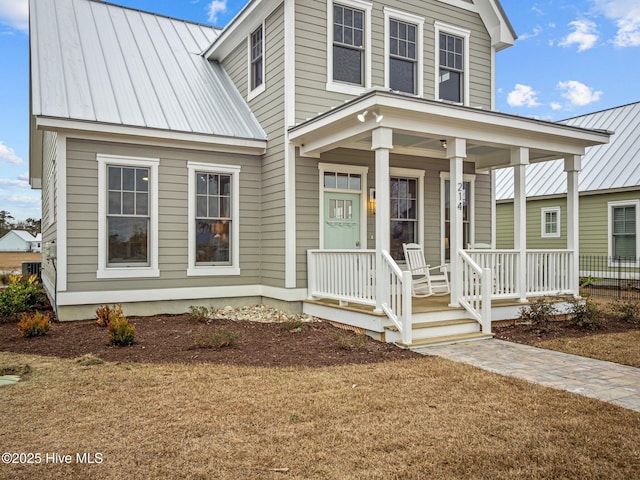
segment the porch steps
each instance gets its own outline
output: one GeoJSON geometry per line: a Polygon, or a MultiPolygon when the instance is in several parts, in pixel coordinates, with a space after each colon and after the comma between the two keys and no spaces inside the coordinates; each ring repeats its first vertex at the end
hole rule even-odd
{"type": "MultiPolygon", "coordinates": [[[[412,325],[412,337],[413,341],[412,345],[417,344],[417,342],[433,340],[439,342],[444,338],[458,337],[468,335],[473,335],[479,333],[480,327],[476,320],[468,318],[459,318],[455,319],[451,319],[435,321],[417,322],[412,325]]],[[[385,326],[385,341],[402,344],[402,339],[400,333],[395,325],[385,326]]],[[[460,341],[464,340],[460,337],[460,341]]]]}
{"type": "Polygon", "coordinates": [[[451,344],[465,342],[485,340],[493,338],[495,334],[487,334],[480,332],[473,333],[470,333],[437,337],[418,339],[414,339],[410,346],[397,341],[396,344],[404,348],[414,349],[422,347],[451,344]]]}

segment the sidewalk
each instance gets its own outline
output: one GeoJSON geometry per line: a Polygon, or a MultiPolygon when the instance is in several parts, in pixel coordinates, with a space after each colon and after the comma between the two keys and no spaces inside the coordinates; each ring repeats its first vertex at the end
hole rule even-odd
{"type": "Polygon", "coordinates": [[[498,374],[515,377],[548,387],[563,390],[608,402],[622,407],[640,412],[640,369],[617,364],[495,339],[481,341],[419,348],[414,351],[427,355],[434,355],[460,362],[467,363],[498,374]]]}

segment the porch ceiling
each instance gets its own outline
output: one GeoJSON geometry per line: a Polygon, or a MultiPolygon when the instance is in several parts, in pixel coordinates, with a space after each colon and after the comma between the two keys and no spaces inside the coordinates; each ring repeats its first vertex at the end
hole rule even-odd
{"type": "Polygon", "coordinates": [[[515,147],[528,147],[531,163],[563,158],[569,155],[584,155],[586,147],[608,143],[610,132],[584,129],[554,123],[429,100],[382,90],[372,90],[366,94],[294,127],[289,130],[289,139],[300,148],[301,155],[317,157],[322,153],[336,148],[371,149],[372,131],[379,127],[385,127],[393,130],[394,153],[446,159],[446,152],[440,141],[463,137],[467,142],[467,160],[476,163],[476,170],[488,170],[509,166],[511,157],[511,149],[515,147]],[[357,115],[365,111],[374,112],[383,116],[379,123],[371,113],[367,115],[364,122],[359,121],[357,115]]]}

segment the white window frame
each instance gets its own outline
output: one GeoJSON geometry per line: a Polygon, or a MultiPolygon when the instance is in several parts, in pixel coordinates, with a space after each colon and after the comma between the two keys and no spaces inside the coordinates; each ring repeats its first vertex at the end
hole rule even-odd
{"type": "Polygon", "coordinates": [[[439,84],[440,64],[439,54],[440,44],[439,40],[440,33],[444,33],[464,38],[464,65],[463,80],[464,84],[463,89],[463,101],[459,104],[467,106],[470,104],[470,66],[470,60],[469,56],[471,32],[464,29],[437,21],[434,22],[435,36],[435,60],[434,64],[435,74],[435,82],[434,86],[435,90],[435,99],[440,100],[439,84]]]}
{"type": "Polygon", "coordinates": [[[248,74],[247,78],[248,80],[247,87],[248,91],[247,98],[247,102],[255,98],[266,90],[266,45],[266,36],[265,21],[259,25],[259,26],[252,30],[248,37],[247,42],[248,46],[247,48],[248,52],[247,56],[248,68],[248,74]],[[252,90],[252,36],[258,29],[262,29],[262,83],[252,90]]]}
{"type": "Polygon", "coordinates": [[[327,91],[352,95],[359,95],[371,88],[372,81],[371,66],[372,50],[371,31],[372,3],[361,0],[329,0],[327,3],[327,80],[326,87],[327,91]],[[333,45],[334,41],[333,32],[334,28],[333,26],[334,20],[333,11],[334,3],[355,9],[364,11],[365,27],[364,37],[363,76],[364,85],[362,86],[333,81],[333,45]]]}
{"type": "MultiPolygon", "coordinates": [[[[445,181],[450,181],[450,172],[440,172],[440,237],[441,265],[450,263],[445,261],[445,246],[444,242],[445,222],[445,181]]],[[[475,243],[475,184],[476,176],[472,174],[463,174],[463,182],[469,182],[470,186],[469,191],[469,243],[474,244],[475,243]]],[[[463,249],[468,247],[463,245],[463,249]]]]}
{"type": "Polygon", "coordinates": [[[390,20],[397,20],[406,23],[412,24],[416,26],[416,54],[417,58],[416,65],[416,92],[413,94],[418,97],[423,97],[424,93],[424,26],[425,18],[399,10],[385,6],[383,10],[384,12],[384,34],[385,38],[384,45],[384,70],[385,74],[384,83],[385,88],[390,88],[390,37],[390,20]]]}
{"type": "Polygon", "coordinates": [[[616,201],[608,202],[608,250],[609,266],[636,266],[636,263],[624,262],[618,262],[614,260],[615,257],[613,247],[613,209],[617,207],[634,206],[636,215],[636,255],[640,258],[640,234],[639,230],[640,222],[640,200],[626,200],[622,201],[616,201]]]}
{"type": "Polygon", "coordinates": [[[412,179],[416,179],[418,191],[417,194],[417,228],[418,234],[417,243],[424,247],[424,192],[425,170],[394,167],[390,167],[389,172],[390,177],[400,177],[412,179]]]}
{"type": "Polygon", "coordinates": [[[160,276],[158,257],[158,173],[160,160],[156,158],[150,158],[97,154],[96,159],[98,163],[98,268],[95,276],[100,279],[139,278],[151,278],[160,276]],[[149,168],[149,200],[148,265],[142,266],[131,265],[127,266],[108,266],[107,218],[108,208],[108,169],[110,165],[117,166],[149,168]]]}
{"type": "Polygon", "coordinates": [[[241,167],[234,165],[224,165],[189,161],[187,165],[188,173],[188,263],[187,276],[227,276],[240,275],[240,209],[239,205],[240,175],[241,167]],[[196,255],[195,246],[196,234],[195,230],[196,212],[196,176],[197,172],[208,173],[215,173],[231,175],[231,246],[231,265],[196,265],[196,255]]]}
{"type": "Polygon", "coordinates": [[[561,237],[561,207],[548,207],[546,208],[541,208],[541,238],[557,238],[561,237]],[[556,232],[547,232],[546,226],[547,228],[546,215],[548,213],[556,213],[556,232]]]}
{"type": "Polygon", "coordinates": [[[367,183],[368,167],[349,165],[322,163],[318,163],[319,175],[319,190],[320,194],[319,203],[319,248],[324,250],[324,238],[325,234],[324,229],[325,224],[324,217],[324,198],[325,192],[336,192],[343,193],[360,194],[360,220],[360,249],[366,249],[367,245],[367,183]],[[361,190],[351,190],[328,188],[324,188],[324,180],[325,172],[333,172],[345,174],[356,174],[360,175],[361,181],[361,190]]]}

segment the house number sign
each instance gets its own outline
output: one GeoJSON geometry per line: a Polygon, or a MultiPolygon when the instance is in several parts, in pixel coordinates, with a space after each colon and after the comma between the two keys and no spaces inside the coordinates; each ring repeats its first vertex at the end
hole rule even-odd
{"type": "Polygon", "coordinates": [[[464,184],[462,183],[458,183],[457,188],[458,199],[458,203],[457,206],[458,210],[463,210],[463,206],[466,199],[465,200],[465,195],[464,184]]]}

